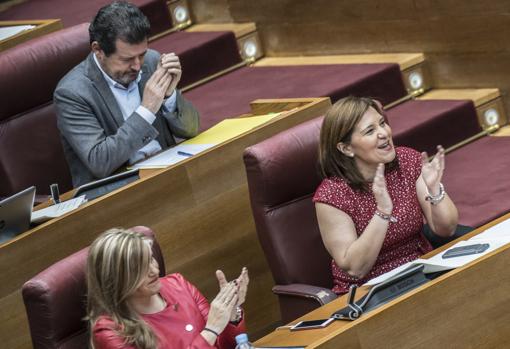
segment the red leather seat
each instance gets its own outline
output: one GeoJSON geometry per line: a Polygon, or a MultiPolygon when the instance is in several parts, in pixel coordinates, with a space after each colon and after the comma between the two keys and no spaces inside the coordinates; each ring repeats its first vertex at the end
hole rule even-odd
{"type": "Polygon", "coordinates": [[[320,181],[316,167],[319,133],[323,118],[317,118],[292,128],[246,149],[244,155],[252,209],[255,220],[258,237],[267,259],[276,284],[272,291],[278,295],[283,322],[288,322],[323,304],[327,303],[337,297],[332,291],[331,258],[323,245],[315,214],[312,197],[320,181]]]}
{"type": "MultiPolygon", "coordinates": [[[[87,349],[89,340],[86,321],[82,320],[86,314],[86,260],[88,251],[87,247],[56,263],[40,273],[24,284],[22,288],[22,293],[27,313],[33,345],[34,349],[87,349]]],[[[160,266],[160,276],[166,275],[163,255],[152,230],[146,227],[139,226],[132,229],[154,238],[153,253],[160,266]]]]}
{"type": "Polygon", "coordinates": [[[89,51],[88,23],[77,26],[55,32],[19,45],[2,53],[0,57],[0,94],[5,102],[0,104],[0,179],[0,197],[9,196],[32,185],[36,186],[38,194],[49,194],[49,184],[58,183],[62,193],[72,188],[70,173],[64,156],[56,121],[56,116],[53,104],[53,92],[59,80],[72,68],[85,58],[89,51]]]}

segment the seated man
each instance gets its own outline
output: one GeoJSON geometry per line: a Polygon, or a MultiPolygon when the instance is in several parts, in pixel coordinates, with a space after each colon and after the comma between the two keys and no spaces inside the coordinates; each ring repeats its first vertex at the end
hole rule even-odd
{"type": "Polygon", "coordinates": [[[182,73],[178,57],[173,53],[161,55],[155,51],[148,49],[149,21],[137,7],[125,2],[115,2],[100,9],[90,25],[89,32],[92,51],[84,61],[70,71],[59,83],[53,95],[57,111],[57,122],[73,181],[75,187],[94,180],[108,176],[127,163],[131,164],[175,144],[174,136],[185,138],[194,137],[199,131],[199,115],[192,105],[176,89],[182,73]]]}

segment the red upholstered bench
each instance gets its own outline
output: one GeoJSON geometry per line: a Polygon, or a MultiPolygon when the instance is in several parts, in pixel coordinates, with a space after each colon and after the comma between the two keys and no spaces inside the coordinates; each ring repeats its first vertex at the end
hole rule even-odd
{"type": "Polygon", "coordinates": [[[150,43],[149,47],[154,49],[162,53],[167,53],[174,52],[179,56],[182,67],[183,73],[179,84],[179,88],[185,87],[199,80],[203,79],[216,73],[231,67],[242,61],[239,53],[235,36],[233,32],[185,32],[183,31],[164,36],[150,43]]]}
{"type": "Polygon", "coordinates": [[[389,122],[392,128],[394,140],[397,145],[403,145],[411,147],[420,151],[426,151],[431,155],[436,152],[436,146],[439,144],[446,148],[472,136],[481,131],[474,105],[471,100],[418,100],[414,101],[408,101],[391,109],[387,110],[386,114],[389,122]]]}
{"type": "Polygon", "coordinates": [[[446,167],[443,181],[446,190],[458,207],[460,215],[459,223],[474,227],[480,226],[510,211],[510,160],[509,162],[510,137],[499,137],[487,136],[447,154],[445,161],[446,167]]]}
{"type": "Polygon", "coordinates": [[[387,104],[407,94],[402,81],[399,67],[395,64],[347,64],[341,65],[280,66],[276,67],[244,67],[185,93],[186,97],[192,101],[201,114],[201,123],[202,131],[209,128],[223,119],[241,114],[250,112],[249,102],[259,98],[281,98],[314,97],[329,96],[333,102],[346,95],[371,96],[377,98],[387,104]]]}
{"type": "MultiPolygon", "coordinates": [[[[9,8],[5,11],[0,13],[0,20],[52,19],[57,18],[61,19],[64,27],[68,27],[91,21],[93,17],[102,6],[110,4],[113,0],[95,0],[79,1],[57,0],[28,0],[9,8]]],[[[172,27],[172,21],[165,0],[131,0],[130,2],[139,7],[149,19],[151,23],[151,30],[152,34],[158,34],[172,27]]]]}
{"type": "Polygon", "coordinates": [[[38,194],[49,194],[49,184],[58,183],[62,192],[72,188],[71,180],[56,124],[56,115],[52,104],[54,90],[59,80],[73,67],[85,58],[89,51],[89,41],[87,33],[88,24],[84,24],[56,32],[30,41],[3,52],[0,56],[0,94],[5,102],[0,104],[0,196],[9,196],[32,185],[36,185],[38,194]]]}

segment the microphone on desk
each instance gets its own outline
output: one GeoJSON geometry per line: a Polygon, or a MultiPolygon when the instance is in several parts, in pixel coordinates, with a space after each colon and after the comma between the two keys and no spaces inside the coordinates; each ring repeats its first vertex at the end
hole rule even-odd
{"type": "Polygon", "coordinates": [[[50,190],[52,201],[56,204],[60,203],[60,197],[59,193],[58,184],[56,183],[50,185],[50,190]]]}
{"type": "Polygon", "coordinates": [[[358,305],[356,304],[354,300],[357,288],[357,284],[354,284],[350,286],[348,296],[348,300],[347,304],[350,309],[349,313],[349,317],[353,320],[359,318],[359,316],[363,313],[363,309],[358,305]]]}

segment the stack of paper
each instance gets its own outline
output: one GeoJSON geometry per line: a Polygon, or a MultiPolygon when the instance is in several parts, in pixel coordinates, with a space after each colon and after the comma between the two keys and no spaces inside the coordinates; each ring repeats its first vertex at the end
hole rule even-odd
{"type": "Polygon", "coordinates": [[[133,165],[129,168],[163,168],[181,162],[187,158],[195,155],[219,144],[234,138],[254,128],[259,126],[280,115],[280,113],[273,113],[271,114],[251,117],[231,119],[226,119],[193,138],[183,142],[176,146],[168,149],[150,158],[133,165]]]}
{"type": "Polygon", "coordinates": [[[215,144],[186,144],[182,143],[174,147],[168,149],[156,155],[136,164],[129,167],[133,169],[152,168],[164,168],[171,165],[175,164],[201,152],[215,146],[215,144]]]}
{"type": "Polygon", "coordinates": [[[459,242],[455,244],[447,250],[428,259],[420,259],[407,263],[369,281],[365,285],[371,286],[383,282],[415,265],[424,265],[423,273],[430,273],[458,268],[463,266],[509,243],[510,243],[510,219],[492,227],[468,240],[459,242]],[[452,248],[477,244],[482,244],[484,243],[489,244],[489,248],[482,253],[443,259],[442,255],[452,248]]]}
{"type": "Polygon", "coordinates": [[[49,220],[55,218],[59,217],[77,208],[83,204],[87,201],[84,195],[76,198],[72,199],[50,206],[43,209],[32,212],[31,219],[31,223],[41,223],[49,220]]]}

